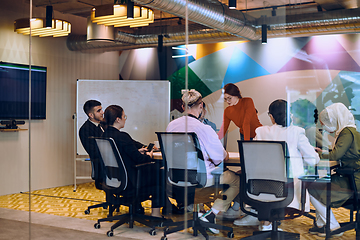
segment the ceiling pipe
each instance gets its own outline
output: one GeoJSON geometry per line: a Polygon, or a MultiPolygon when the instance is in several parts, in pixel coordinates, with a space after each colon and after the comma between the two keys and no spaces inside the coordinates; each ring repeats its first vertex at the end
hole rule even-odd
{"type": "MultiPolygon", "coordinates": [[[[244,38],[250,40],[257,40],[261,37],[256,32],[254,24],[256,19],[240,11],[230,10],[228,6],[216,1],[200,0],[189,0],[187,5],[188,11],[188,20],[222,32],[227,32],[240,38],[244,38]]],[[[185,18],[186,0],[133,0],[138,4],[163,11],[179,17],[185,18]]]]}
{"type": "MultiPolygon", "coordinates": [[[[268,38],[296,36],[307,36],[323,34],[338,33],[340,32],[345,33],[360,31],[360,9],[349,9],[336,11],[312,13],[300,15],[280,16],[260,18],[255,22],[255,35],[261,36],[261,26],[265,21],[268,26],[268,38]]],[[[82,36],[70,35],[67,40],[67,45],[70,51],[98,51],[102,52],[107,51],[116,51],[130,49],[149,47],[157,47],[158,35],[164,34],[164,46],[180,45],[185,43],[185,32],[182,26],[175,27],[170,25],[165,32],[163,28],[149,26],[137,30],[132,34],[126,33],[119,31],[115,33],[115,41],[111,43],[104,43],[93,41],[90,45],[86,40],[86,35],[82,36]]],[[[231,41],[247,40],[245,39],[225,32],[212,29],[202,28],[195,24],[189,24],[189,44],[231,41]]]]}
{"type": "Polygon", "coordinates": [[[263,19],[259,19],[258,24],[262,22],[267,22],[271,29],[268,32],[268,37],[273,37],[294,36],[304,36],[335,33],[348,33],[358,31],[360,30],[360,9],[342,9],[344,10],[331,11],[327,11],[308,14],[286,16],[286,22],[283,24],[284,18],[278,17],[274,17],[263,19]]]}
{"type": "MultiPolygon", "coordinates": [[[[67,48],[72,51],[93,52],[119,51],[124,50],[151,47],[158,47],[158,35],[162,35],[162,32],[144,35],[135,35],[126,33],[118,32],[115,37],[115,40],[111,42],[99,41],[92,41],[90,42],[86,40],[86,35],[78,35],[70,34],[67,39],[67,48]]],[[[204,29],[200,31],[190,31],[188,37],[190,44],[211,43],[226,41],[236,41],[241,40],[240,38],[230,34],[211,29],[204,29]]],[[[185,42],[185,32],[177,32],[173,33],[164,34],[163,43],[164,46],[174,46],[186,43],[185,42]]]]}

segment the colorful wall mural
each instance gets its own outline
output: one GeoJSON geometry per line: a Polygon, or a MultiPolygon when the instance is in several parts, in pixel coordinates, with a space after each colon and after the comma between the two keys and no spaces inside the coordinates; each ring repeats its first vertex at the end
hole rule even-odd
{"type": "MultiPolygon", "coordinates": [[[[270,120],[267,115],[268,105],[274,100],[280,98],[292,103],[299,99],[306,99],[313,103],[319,112],[329,105],[335,102],[342,102],[354,113],[358,127],[360,122],[360,34],[341,34],[298,38],[290,38],[268,39],[268,44],[262,45],[260,41],[248,42],[230,42],[222,43],[189,45],[188,50],[188,88],[198,90],[202,94],[207,105],[209,119],[216,124],[218,129],[221,127],[223,110],[227,107],[224,103],[221,88],[228,83],[235,83],[240,89],[243,96],[252,98],[259,113],[259,119],[263,125],[271,125],[270,120]]],[[[150,50],[134,50],[121,52],[120,58],[122,63],[120,74],[124,79],[160,79],[168,79],[171,83],[172,110],[176,116],[181,109],[181,89],[185,89],[185,59],[186,51],[184,46],[163,48],[163,52],[159,53],[154,49],[150,50]],[[146,59],[145,55],[141,56],[141,51],[152,51],[153,54],[146,59]],[[136,74],[137,78],[130,78],[136,74]],[[137,57],[135,51],[139,53],[137,57]]],[[[229,130],[229,139],[238,139],[239,132],[233,124],[229,130]]],[[[232,141],[228,148],[237,151],[236,141],[232,141]]]]}

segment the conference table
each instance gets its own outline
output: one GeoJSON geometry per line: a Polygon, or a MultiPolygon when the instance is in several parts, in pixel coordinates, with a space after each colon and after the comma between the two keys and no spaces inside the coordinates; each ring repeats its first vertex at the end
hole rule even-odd
{"type": "MultiPolygon", "coordinates": [[[[229,152],[229,160],[228,160],[224,163],[229,166],[240,166],[240,159],[239,152],[229,152]]],[[[157,160],[161,160],[162,158],[161,152],[153,152],[153,158],[157,160]]]]}
{"type": "MultiPolygon", "coordinates": [[[[241,169],[240,166],[240,157],[239,152],[229,152],[229,158],[228,160],[224,162],[225,167],[226,167],[231,170],[235,172],[237,172],[241,169]]],[[[158,160],[162,160],[162,157],[161,152],[153,152],[153,159],[158,160]]]]}
{"type": "MultiPolygon", "coordinates": [[[[308,185],[312,182],[322,182],[327,185],[326,214],[326,219],[330,219],[330,215],[331,191],[330,193],[331,187],[331,180],[329,176],[323,176],[316,171],[314,175],[307,175],[299,177],[302,182],[302,208],[304,210],[306,189],[308,185]]],[[[239,152],[229,152],[229,159],[224,163],[226,167],[235,167],[240,168],[240,157],[239,152]]],[[[329,168],[329,172],[338,165],[337,161],[321,160],[317,165],[318,168],[329,168]]],[[[326,239],[330,238],[330,221],[326,220],[326,239]]],[[[153,158],[157,160],[161,160],[162,158],[161,152],[153,152],[153,158]]]]}

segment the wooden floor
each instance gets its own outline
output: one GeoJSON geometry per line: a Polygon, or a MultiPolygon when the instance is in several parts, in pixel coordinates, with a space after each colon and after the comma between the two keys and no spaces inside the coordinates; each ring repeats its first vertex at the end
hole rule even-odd
{"type": "MultiPolygon", "coordinates": [[[[107,210],[100,208],[91,210],[89,215],[84,214],[84,210],[89,206],[105,200],[103,191],[95,189],[93,182],[78,185],[77,191],[73,193],[73,185],[34,191],[31,194],[27,193],[22,193],[0,196],[0,208],[5,208],[28,211],[30,206],[31,211],[35,212],[82,219],[86,219],[95,221],[100,218],[104,218],[108,214],[107,210]]],[[[325,239],[320,237],[309,234],[308,230],[312,225],[312,220],[303,216],[296,219],[282,221],[281,227],[284,231],[300,233],[302,239],[325,239]]],[[[239,227],[232,224],[232,221],[218,221],[218,223],[234,228],[235,239],[239,239],[248,236],[252,235],[252,232],[257,230],[257,227],[239,227]]],[[[339,222],[348,220],[349,216],[349,211],[343,208],[333,209],[336,218],[339,222]]],[[[335,238],[340,240],[355,239],[355,230],[347,231],[342,237],[335,238]]],[[[150,201],[142,203],[145,208],[146,214],[150,214],[150,201]]],[[[183,215],[166,216],[171,217],[174,221],[183,218],[183,215]]],[[[120,210],[120,214],[128,212],[128,208],[123,206],[120,210]]],[[[218,236],[222,236],[226,237],[226,232],[221,232],[218,236]]]]}

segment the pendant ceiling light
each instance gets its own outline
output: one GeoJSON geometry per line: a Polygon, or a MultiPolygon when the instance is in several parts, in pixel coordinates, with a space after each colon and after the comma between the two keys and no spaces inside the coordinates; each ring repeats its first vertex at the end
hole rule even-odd
{"type": "Polygon", "coordinates": [[[20,34],[29,35],[30,33],[30,27],[31,29],[31,35],[34,36],[46,37],[50,36],[57,37],[67,36],[71,31],[71,24],[68,22],[63,20],[57,19],[52,18],[52,6],[47,6],[46,11],[46,18],[36,18],[30,19],[26,18],[20,19],[15,20],[14,25],[14,31],[20,34]]]}
{"type": "Polygon", "coordinates": [[[228,1],[229,7],[229,9],[236,9],[236,0],[230,0],[228,1]]]}
{"type": "Polygon", "coordinates": [[[135,6],[129,1],[128,5],[118,4],[109,4],[98,6],[92,9],[91,15],[91,19],[93,23],[95,23],[109,26],[120,27],[126,26],[135,27],[139,27],[146,26],[154,22],[154,14],[153,10],[145,7],[139,6],[135,6]]]}
{"type": "Polygon", "coordinates": [[[262,44],[267,44],[267,24],[262,24],[262,36],[261,40],[262,44]]]}

